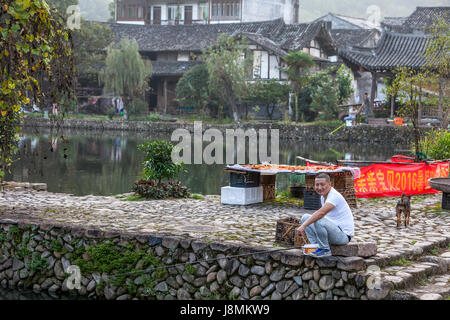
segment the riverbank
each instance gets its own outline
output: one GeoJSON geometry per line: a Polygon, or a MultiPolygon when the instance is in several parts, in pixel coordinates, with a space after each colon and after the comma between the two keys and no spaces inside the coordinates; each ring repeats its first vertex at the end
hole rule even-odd
{"type": "Polygon", "coordinates": [[[302,255],[298,250],[292,250],[231,259],[224,259],[228,255],[280,248],[274,241],[276,220],[291,216],[296,217],[312,212],[293,206],[283,206],[267,203],[243,207],[222,205],[217,196],[207,196],[203,200],[195,199],[151,201],[125,201],[126,196],[105,197],[97,196],[78,197],[17,186],[0,194],[0,238],[3,243],[0,262],[0,284],[4,287],[26,287],[55,294],[69,291],[65,271],[69,265],[79,265],[82,270],[81,287],[77,291],[78,295],[102,299],[226,299],[233,298],[244,299],[386,299],[392,291],[395,281],[406,281],[412,272],[447,272],[447,259],[439,259],[445,266],[427,262],[418,262],[412,269],[413,259],[432,253],[439,254],[448,249],[450,241],[450,217],[447,211],[440,209],[440,194],[412,197],[411,225],[407,228],[395,228],[395,199],[358,200],[358,208],[353,210],[355,221],[355,236],[351,243],[375,242],[378,247],[376,256],[367,257],[344,257],[321,260],[302,255]],[[379,289],[370,289],[367,282],[371,275],[368,269],[370,265],[384,268],[381,273],[382,285],[379,289]],[[220,260],[171,268],[166,266],[217,257],[220,260]],[[131,274],[112,282],[112,269],[131,274]],[[161,268],[147,274],[138,273],[151,266],[161,268]]]}
{"type": "MultiPolygon", "coordinates": [[[[332,126],[308,124],[284,124],[268,122],[262,122],[260,123],[243,123],[241,127],[243,130],[254,129],[258,132],[258,130],[269,130],[268,134],[270,134],[270,129],[278,129],[280,139],[290,139],[300,141],[318,140],[335,141],[359,142],[366,143],[384,143],[409,144],[413,139],[413,130],[409,127],[373,127],[365,124],[361,124],[355,127],[343,127],[333,132],[338,126],[332,126]]],[[[194,124],[191,122],[163,122],[141,121],[105,120],[69,119],[61,119],[55,120],[33,117],[29,117],[24,120],[23,127],[38,128],[71,129],[93,130],[100,131],[116,131],[147,132],[163,134],[170,134],[177,129],[185,129],[192,133],[194,132],[194,124]]],[[[211,124],[203,123],[203,131],[212,128],[217,129],[225,135],[226,129],[234,129],[239,128],[233,124],[211,124]]],[[[422,130],[429,130],[425,128],[422,130]]]]}

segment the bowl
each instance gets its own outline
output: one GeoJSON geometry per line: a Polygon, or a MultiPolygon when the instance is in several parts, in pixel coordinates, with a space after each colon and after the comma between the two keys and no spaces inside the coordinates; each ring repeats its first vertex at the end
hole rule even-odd
{"type": "Polygon", "coordinates": [[[319,248],[319,245],[317,244],[307,244],[302,247],[304,255],[309,254],[313,252],[319,248]]]}

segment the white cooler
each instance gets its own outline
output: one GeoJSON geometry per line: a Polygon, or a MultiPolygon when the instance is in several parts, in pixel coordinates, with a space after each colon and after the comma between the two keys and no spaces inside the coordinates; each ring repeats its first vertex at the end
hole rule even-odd
{"type": "Polygon", "coordinates": [[[221,204],[242,205],[246,205],[250,204],[263,202],[263,187],[261,186],[249,188],[242,188],[226,186],[221,188],[221,204]]]}

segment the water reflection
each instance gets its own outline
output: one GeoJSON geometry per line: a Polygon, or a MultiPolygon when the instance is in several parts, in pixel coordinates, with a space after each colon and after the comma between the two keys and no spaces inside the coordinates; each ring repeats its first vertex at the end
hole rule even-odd
{"type": "MultiPolygon", "coordinates": [[[[170,135],[113,131],[105,132],[66,130],[62,133],[51,133],[48,129],[23,129],[20,142],[19,159],[12,167],[12,173],[6,176],[6,180],[37,182],[43,182],[47,183],[49,191],[67,193],[77,195],[110,195],[130,192],[132,183],[139,177],[144,154],[137,149],[137,145],[152,139],[157,139],[170,141],[170,135]]],[[[340,142],[280,140],[280,164],[300,164],[297,155],[312,159],[324,161],[334,161],[338,159],[384,160],[408,146],[398,145],[365,143],[361,144],[340,142]]],[[[220,188],[228,184],[229,176],[222,171],[225,165],[219,164],[208,165],[204,164],[187,164],[188,172],[180,175],[180,180],[190,188],[191,192],[206,194],[220,194],[220,188]]],[[[288,175],[278,175],[277,180],[277,189],[288,187],[288,175]]]]}

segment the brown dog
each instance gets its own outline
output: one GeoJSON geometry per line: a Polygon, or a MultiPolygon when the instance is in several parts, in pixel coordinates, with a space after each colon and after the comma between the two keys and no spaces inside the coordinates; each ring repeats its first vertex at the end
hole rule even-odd
{"type": "Polygon", "coordinates": [[[397,225],[397,229],[400,226],[401,222],[401,215],[403,211],[404,217],[404,224],[406,228],[409,224],[410,216],[410,209],[411,211],[410,204],[410,200],[411,196],[407,196],[403,193],[401,197],[396,206],[397,225]]]}

